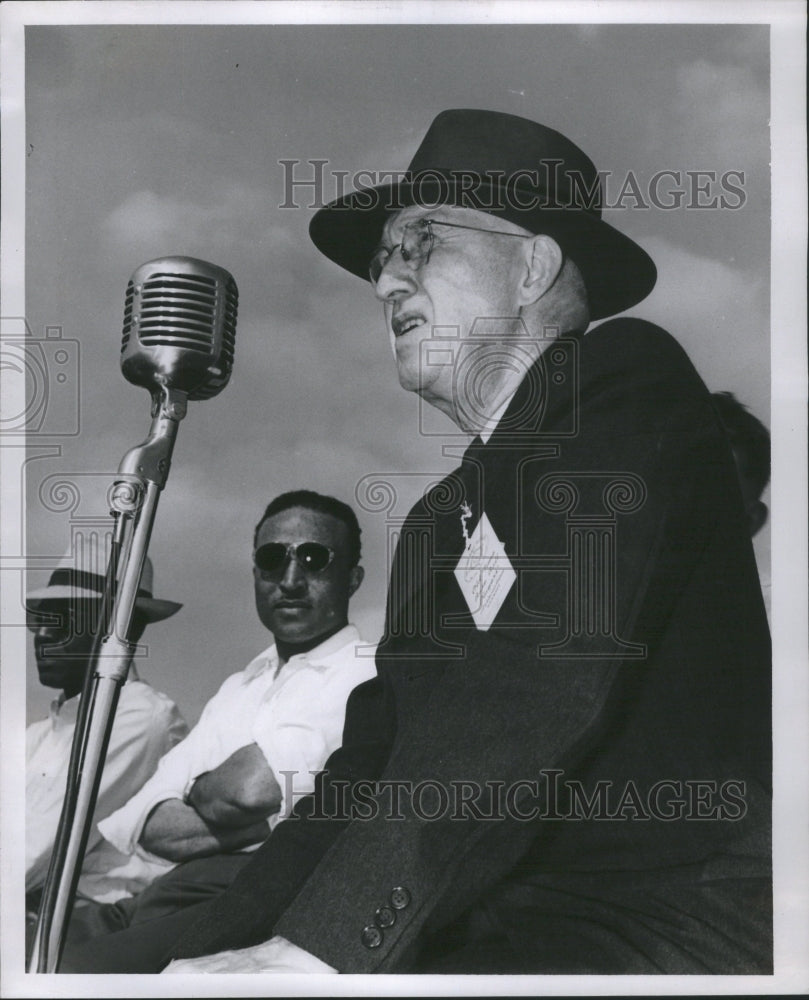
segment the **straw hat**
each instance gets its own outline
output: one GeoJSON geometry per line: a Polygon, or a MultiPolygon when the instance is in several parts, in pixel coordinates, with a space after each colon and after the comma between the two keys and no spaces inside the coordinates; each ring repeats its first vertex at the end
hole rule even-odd
{"type": "MultiPolygon", "coordinates": [[[[62,559],[52,573],[46,586],[29,592],[26,597],[26,604],[33,611],[40,610],[44,603],[54,601],[99,600],[104,591],[105,577],[101,574],[76,568],[76,554],[71,550],[62,559]]],[[[154,571],[151,560],[146,557],[135,608],[151,623],[165,619],[173,615],[182,607],[181,603],[152,597],[154,571]]]]}

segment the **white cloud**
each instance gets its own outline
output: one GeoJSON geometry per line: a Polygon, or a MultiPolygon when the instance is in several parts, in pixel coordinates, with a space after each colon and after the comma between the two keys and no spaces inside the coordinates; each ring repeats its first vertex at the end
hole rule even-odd
{"type": "Polygon", "coordinates": [[[287,228],[270,222],[271,215],[267,190],[233,184],[211,192],[211,197],[205,200],[184,200],[159,194],[151,190],[140,190],[131,193],[107,215],[102,224],[107,239],[115,246],[152,248],[161,243],[167,245],[178,244],[187,246],[196,244],[239,245],[252,243],[282,254],[295,248],[296,242],[287,228]]]}

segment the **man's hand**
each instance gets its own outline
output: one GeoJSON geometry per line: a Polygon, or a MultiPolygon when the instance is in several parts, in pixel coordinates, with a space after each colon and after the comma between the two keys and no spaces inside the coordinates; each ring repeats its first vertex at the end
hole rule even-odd
{"type": "Polygon", "coordinates": [[[163,974],[237,973],[333,973],[337,971],[314,956],[282,937],[277,936],[259,945],[235,951],[227,951],[194,959],[174,960],[163,970],[163,974]]]}
{"type": "Polygon", "coordinates": [[[178,799],[168,799],[158,804],[151,812],[143,828],[139,842],[143,848],[153,854],[173,862],[180,862],[219,853],[234,852],[267,839],[269,829],[265,820],[260,820],[250,825],[232,828],[217,828],[208,823],[190,806],[178,799]]]}
{"type": "Polygon", "coordinates": [[[281,789],[261,750],[256,743],[251,743],[235,752],[215,769],[201,775],[192,786],[187,801],[205,821],[218,828],[250,826],[276,812],[280,807],[282,799],[281,789]]]}

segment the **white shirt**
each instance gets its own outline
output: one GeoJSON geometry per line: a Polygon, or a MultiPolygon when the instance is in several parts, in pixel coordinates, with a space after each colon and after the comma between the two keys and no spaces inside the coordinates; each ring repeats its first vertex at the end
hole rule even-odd
{"type": "MultiPolygon", "coordinates": [[[[125,803],[154,772],[162,756],[185,736],[188,729],[174,703],[165,695],[139,680],[130,667],[130,679],[121,690],[78,888],[78,895],[102,902],[113,902],[141,891],[155,876],[139,862],[135,864],[115,850],[99,833],[97,823],[125,803]]],[[[46,878],[66,788],[68,767],[80,699],[78,695],[67,701],[63,694],[52,702],[48,718],[30,725],[26,731],[26,892],[42,887],[46,878]]]]}
{"type": "Polygon", "coordinates": [[[197,776],[218,766],[240,748],[257,743],[282,789],[281,809],[268,819],[270,829],[289,814],[296,798],[314,790],[314,774],[322,770],[330,754],[341,744],[347,698],[355,686],[375,676],[374,647],[364,643],[355,627],[349,625],[307,653],[294,656],[280,668],[275,644],[257,656],[244,670],[229,677],[205,707],[199,721],[187,738],[162,759],[155,774],[127,804],[99,825],[103,836],[121,852],[164,864],[164,871],[173,865],[145,851],[138,843],[147,817],[158,804],[169,799],[180,798],[197,776]]]}

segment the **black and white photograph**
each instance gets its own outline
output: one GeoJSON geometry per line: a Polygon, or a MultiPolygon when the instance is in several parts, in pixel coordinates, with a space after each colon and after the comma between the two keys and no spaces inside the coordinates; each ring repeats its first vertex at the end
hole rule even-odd
{"type": "Polygon", "coordinates": [[[0,78],[2,121],[0,553],[2,997],[106,996],[804,994],[809,988],[809,640],[807,636],[806,11],[796,0],[652,2],[124,2],[3,3],[0,78]]]}

